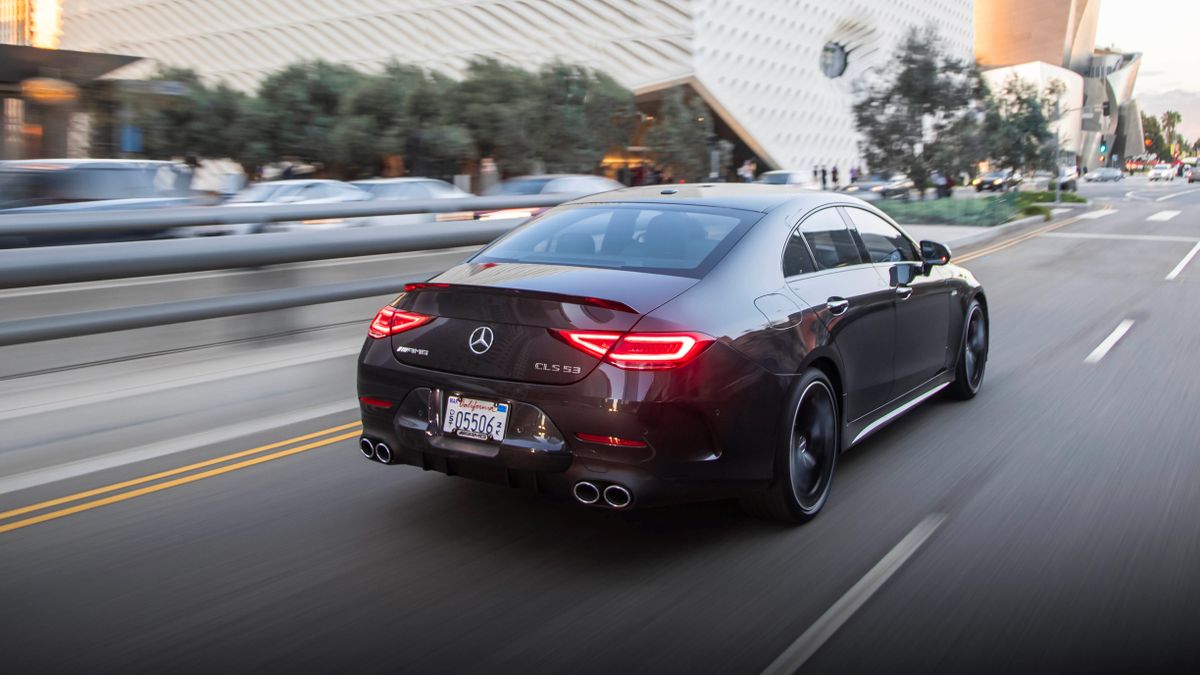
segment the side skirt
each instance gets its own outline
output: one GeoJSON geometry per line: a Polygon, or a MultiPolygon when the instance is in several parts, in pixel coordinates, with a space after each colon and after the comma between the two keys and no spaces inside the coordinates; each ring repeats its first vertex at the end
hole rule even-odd
{"type": "Polygon", "coordinates": [[[846,429],[846,437],[854,439],[842,449],[849,449],[913,408],[936,395],[951,383],[953,379],[953,375],[943,375],[935,380],[929,385],[902,399],[892,407],[884,411],[872,421],[862,420],[846,429]]]}

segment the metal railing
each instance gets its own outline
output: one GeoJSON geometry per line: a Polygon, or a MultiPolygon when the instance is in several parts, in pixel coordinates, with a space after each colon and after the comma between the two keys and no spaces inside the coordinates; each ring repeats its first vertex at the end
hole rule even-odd
{"type": "MultiPolygon", "coordinates": [[[[0,250],[0,288],[17,288],[206,271],[264,267],[281,264],[440,249],[486,244],[524,221],[517,219],[455,221],[301,232],[57,246],[0,250]]],[[[187,226],[264,221],[294,221],[390,215],[543,208],[575,199],[570,195],[447,199],[416,202],[380,202],[252,207],[205,207],[82,214],[0,215],[0,236],[148,231],[187,226]]],[[[280,289],[209,298],[0,321],[0,346],[217,318],[395,293],[413,276],[394,276],[340,283],[280,289]]]]}

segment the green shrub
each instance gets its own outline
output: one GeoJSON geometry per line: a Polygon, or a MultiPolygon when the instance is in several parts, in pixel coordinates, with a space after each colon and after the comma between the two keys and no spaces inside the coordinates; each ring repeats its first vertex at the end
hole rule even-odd
{"type": "Polygon", "coordinates": [[[1050,209],[1044,206],[1036,204],[1028,204],[1021,209],[1021,214],[1025,216],[1042,216],[1044,220],[1050,220],[1052,215],[1050,209]]]}

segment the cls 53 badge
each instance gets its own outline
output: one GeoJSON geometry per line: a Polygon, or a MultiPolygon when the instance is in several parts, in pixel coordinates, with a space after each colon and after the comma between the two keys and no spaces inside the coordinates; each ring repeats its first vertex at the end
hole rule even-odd
{"type": "Polygon", "coordinates": [[[558,373],[573,374],[578,375],[582,374],[582,368],[577,366],[554,364],[549,364],[541,362],[534,363],[534,370],[558,373]]]}

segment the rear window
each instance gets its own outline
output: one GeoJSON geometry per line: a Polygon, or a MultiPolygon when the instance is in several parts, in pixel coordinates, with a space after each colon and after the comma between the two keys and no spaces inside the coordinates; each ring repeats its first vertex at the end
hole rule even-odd
{"type": "Polygon", "coordinates": [[[606,205],[579,206],[552,211],[504,236],[476,256],[471,262],[508,262],[563,265],[632,270],[681,276],[700,277],[707,273],[763,214],[740,210],[668,205],[606,205]]]}
{"type": "Polygon", "coordinates": [[[540,194],[547,185],[553,179],[547,178],[540,179],[515,179],[506,181],[495,186],[487,192],[492,195],[529,195],[540,194]]]}

